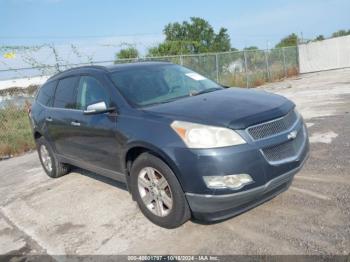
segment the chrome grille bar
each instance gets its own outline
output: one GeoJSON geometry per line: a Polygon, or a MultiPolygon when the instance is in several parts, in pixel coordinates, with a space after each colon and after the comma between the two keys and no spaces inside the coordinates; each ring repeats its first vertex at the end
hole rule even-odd
{"type": "Polygon", "coordinates": [[[255,140],[260,140],[265,138],[270,137],[283,132],[289,129],[294,125],[298,118],[296,112],[293,110],[289,112],[289,113],[282,117],[266,122],[249,127],[247,129],[248,134],[255,140]]]}

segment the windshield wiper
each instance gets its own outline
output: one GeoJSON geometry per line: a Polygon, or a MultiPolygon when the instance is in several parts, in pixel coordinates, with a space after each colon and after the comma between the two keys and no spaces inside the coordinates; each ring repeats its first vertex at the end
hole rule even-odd
{"type": "Polygon", "coordinates": [[[224,89],[220,87],[215,87],[213,88],[209,88],[198,92],[190,93],[189,95],[185,95],[172,98],[162,101],[156,102],[149,104],[143,106],[153,106],[155,105],[168,103],[179,99],[191,96],[196,96],[202,94],[211,92],[219,90],[220,90],[224,89]]]}
{"type": "Polygon", "coordinates": [[[188,95],[183,95],[185,96],[180,96],[165,100],[166,101],[159,102],[162,103],[166,103],[174,101],[185,97],[188,97],[188,95]]]}
{"type": "Polygon", "coordinates": [[[188,97],[188,95],[183,95],[185,96],[180,96],[169,99],[162,101],[157,102],[145,105],[146,106],[151,106],[155,105],[168,103],[182,98],[188,97]]]}
{"type": "Polygon", "coordinates": [[[215,88],[210,88],[197,92],[190,93],[190,96],[196,96],[202,94],[211,92],[219,90],[222,90],[222,88],[218,87],[213,87],[215,88]]]}

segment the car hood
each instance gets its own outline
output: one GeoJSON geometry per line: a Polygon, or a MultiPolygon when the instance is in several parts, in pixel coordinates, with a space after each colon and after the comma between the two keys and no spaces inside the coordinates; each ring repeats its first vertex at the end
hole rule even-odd
{"type": "Polygon", "coordinates": [[[263,91],[250,90],[239,88],[229,88],[221,90],[194,96],[184,98],[167,103],[155,105],[145,108],[144,110],[155,115],[170,118],[173,120],[181,120],[213,125],[223,126],[235,129],[243,129],[249,126],[283,116],[295,107],[294,103],[284,97],[263,91]]]}

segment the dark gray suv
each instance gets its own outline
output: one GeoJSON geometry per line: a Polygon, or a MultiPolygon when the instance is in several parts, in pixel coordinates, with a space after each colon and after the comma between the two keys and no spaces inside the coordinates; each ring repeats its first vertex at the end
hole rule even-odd
{"type": "Polygon", "coordinates": [[[77,166],[126,183],[127,188],[145,216],[157,225],[167,228],[175,228],[191,218],[209,221],[222,220],[243,212],[275,196],[288,188],[294,176],[303,165],[308,155],[309,145],[307,131],[302,118],[291,101],[283,97],[265,92],[234,88],[225,88],[199,74],[180,66],[169,63],[154,62],[117,65],[108,67],[90,66],[71,69],[51,77],[39,90],[30,112],[30,117],[40,159],[48,176],[56,178],[68,173],[71,166],[77,166]]]}

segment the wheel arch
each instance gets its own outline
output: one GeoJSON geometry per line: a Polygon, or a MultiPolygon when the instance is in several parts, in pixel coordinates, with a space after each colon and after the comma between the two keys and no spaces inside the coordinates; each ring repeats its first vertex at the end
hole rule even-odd
{"type": "Polygon", "coordinates": [[[151,154],[159,158],[166,163],[173,172],[177,178],[183,190],[184,190],[181,174],[175,163],[163,150],[159,149],[152,145],[145,143],[134,143],[129,146],[125,152],[124,159],[124,167],[126,171],[126,173],[128,184],[129,182],[130,172],[133,161],[135,161],[141,154],[146,152],[151,154]]]}

